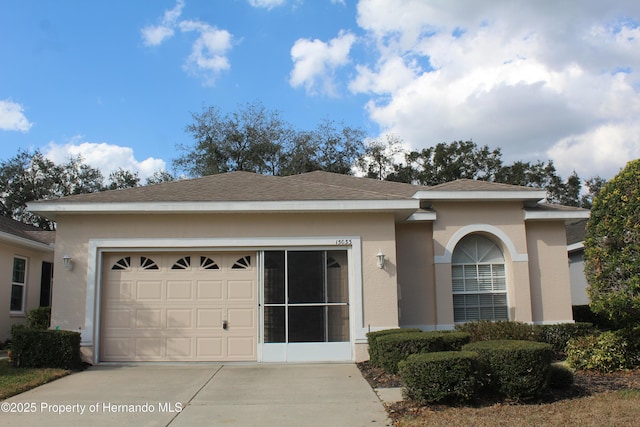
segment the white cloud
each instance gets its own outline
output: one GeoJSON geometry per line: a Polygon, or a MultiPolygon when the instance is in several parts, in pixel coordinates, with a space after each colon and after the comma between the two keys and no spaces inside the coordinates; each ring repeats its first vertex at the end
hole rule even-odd
{"type": "MultiPolygon", "coordinates": [[[[522,0],[483,2],[464,0],[453,2],[427,2],[420,0],[360,0],[357,21],[369,43],[373,60],[355,64],[355,74],[348,87],[352,92],[369,96],[367,109],[372,120],[379,124],[382,134],[394,133],[417,149],[438,143],[470,138],[479,144],[502,148],[505,161],[552,159],[560,173],[567,176],[574,168],[583,179],[598,174],[610,177],[629,160],[640,156],[637,120],[640,109],[640,3],[630,0],[620,0],[606,3],[596,0],[582,1],[579,8],[572,3],[555,3],[552,8],[545,2],[522,0]]],[[[300,84],[308,85],[324,71],[312,62],[306,69],[321,71],[301,73],[300,84]]],[[[322,57],[318,53],[307,58],[322,57]]]]}
{"type": "Polygon", "coordinates": [[[24,113],[24,109],[22,105],[8,100],[0,100],[0,130],[28,132],[33,125],[27,118],[24,113]]]}
{"type": "Polygon", "coordinates": [[[147,26],[141,30],[143,41],[146,46],[159,46],[164,40],[173,36],[175,31],[174,31],[177,21],[181,14],[185,4],[183,0],[177,0],[176,4],[174,8],[166,11],[165,12],[161,21],[160,24],[147,26]]]}
{"type": "Polygon", "coordinates": [[[180,20],[185,4],[183,0],[177,0],[175,8],[165,11],[159,25],[144,27],[141,31],[145,46],[158,46],[166,39],[172,37],[177,29],[184,33],[195,32],[198,36],[191,46],[191,52],[183,65],[183,69],[193,75],[203,78],[205,85],[209,86],[213,85],[220,72],[230,69],[230,63],[227,55],[232,46],[232,36],[228,31],[217,28],[205,22],[194,20],[180,20]]]}
{"type": "Polygon", "coordinates": [[[291,49],[291,56],[294,66],[290,76],[290,85],[296,88],[302,85],[309,94],[322,93],[328,95],[336,95],[335,71],[349,62],[349,54],[351,47],[356,40],[354,35],[342,30],[337,37],[326,43],[317,39],[298,39],[291,49]]]}
{"type": "Polygon", "coordinates": [[[197,75],[202,75],[205,79],[205,84],[212,85],[220,72],[230,68],[230,64],[226,55],[232,46],[232,36],[227,30],[221,30],[206,23],[198,21],[182,21],[180,24],[180,30],[184,32],[198,32],[199,36],[192,46],[192,50],[184,66],[186,70],[197,75]]]}
{"type": "Polygon", "coordinates": [[[142,183],[156,171],[166,169],[166,164],[163,160],[150,157],[141,161],[136,159],[132,148],[105,143],[80,142],[80,137],[76,137],[73,141],[62,145],[51,142],[47,145],[43,151],[44,155],[55,163],[64,163],[70,158],[80,155],[85,163],[100,170],[106,180],[110,173],[120,168],[138,173],[142,183]]]}
{"type": "Polygon", "coordinates": [[[287,0],[248,0],[248,2],[252,7],[259,8],[264,8],[268,10],[271,10],[272,8],[281,6],[285,4],[287,0]]]}

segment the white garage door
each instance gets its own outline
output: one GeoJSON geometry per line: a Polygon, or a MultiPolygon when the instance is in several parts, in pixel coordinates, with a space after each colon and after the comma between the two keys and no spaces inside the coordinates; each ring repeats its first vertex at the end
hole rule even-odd
{"type": "Polygon", "coordinates": [[[257,314],[255,253],[196,253],[192,254],[140,253],[104,254],[100,346],[100,361],[255,361],[257,342],[257,314]]]}

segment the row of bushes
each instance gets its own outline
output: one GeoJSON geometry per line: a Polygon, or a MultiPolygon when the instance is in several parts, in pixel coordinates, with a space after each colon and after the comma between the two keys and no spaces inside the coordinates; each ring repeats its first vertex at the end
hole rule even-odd
{"type": "Polygon", "coordinates": [[[501,340],[502,341],[483,341],[464,345],[460,351],[413,354],[399,363],[399,372],[405,386],[404,391],[405,398],[424,403],[448,401],[462,402],[472,400],[480,396],[497,396],[519,401],[535,398],[545,391],[550,385],[559,386],[568,386],[574,381],[571,370],[551,364],[552,348],[549,344],[537,342],[501,340]]]}
{"type": "Polygon", "coordinates": [[[567,344],[570,339],[583,336],[591,335],[597,331],[591,323],[580,322],[543,325],[536,325],[514,321],[478,321],[457,325],[455,330],[470,333],[472,342],[494,340],[521,340],[543,342],[551,345],[556,357],[562,357],[566,354],[567,344]]]}
{"type": "Polygon", "coordinates": [[[413,354],[420,353],[455,351],[461,350],[462,346],[470,342],[470,337],[469,333],[444,331],[432,332],[423,332],[417,329],[393,329],[367,333],[369,347],[370,363],[375,366],[383,368],[387,373],[398,373],[398,363],[413,354]]]}

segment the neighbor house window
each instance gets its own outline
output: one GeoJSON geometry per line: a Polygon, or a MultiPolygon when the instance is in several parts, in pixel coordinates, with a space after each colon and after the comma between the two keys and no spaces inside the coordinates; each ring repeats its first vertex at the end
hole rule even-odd
{"type": "Polygon", "coordinates": [[[13,312],[24,312],[24,306],[26,283],[26,273],[27,261],[25,258],[15,257],[13,263],[11,288],[10,311],[13,312]]]}
{"type": "Polygon", "coordinates": [[[480,320],[508,320],[508,311],[504,255],[498,246],[489,239],[479,235],[470,235],[463,238],[458,244],[454,250],[452,258],[452,274],[454,317],[454,322],[462,322],[480,320]]]}

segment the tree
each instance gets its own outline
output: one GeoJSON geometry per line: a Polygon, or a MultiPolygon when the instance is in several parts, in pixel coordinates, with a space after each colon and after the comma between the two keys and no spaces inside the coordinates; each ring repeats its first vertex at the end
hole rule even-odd
{"type": "Polygon", "coordinates": [[[396,165],[394,174],[390,174],[390,180],[415,183],[423,185],[435,185],[459,179],[472,179],[488,181],[493,181],[496,174],[502,165],[500,149],[490,150],[488,146],[479,147],[472,141],[455,141],[451,143],[440,143],[432,147],[426,148],[420,151],[412,151],[405,155],[405,164],[396,165]]]}
{"type": "Polygon", "coordinates": [[[402,144],[402,140],[394,135],[386,135],[386,139],[378,138],[370,140],[366,145],[364,155],[359,158],[356,163],[358,169],[368,177],[382,180],[386,179],[388,175],[392,173],[396,164],[395,157],[403,152],[402,144]]]}
{"type": "Polygon", "coordinates": [[[602,188],[606,184],[607,180],[599,176],[595,176],[590,178],[585,181],[585,185],[587,189],[587,193],[581,196],[580,206],[587,209],[591,208],[593,204],[593,200],[597,197],[602,188]]]}
{"type": "Polygon", "coordinates": [[[124,189],[139,186],[140,178],[138,172],[132,172],[123,168],[119,168],[109,174],[109,185],[105,188],[109,190],[124,189]]]}
{"type": "Polygon", "coordinates": [[[238,111],[225,114],[215,107],[205,108],[201,114],[192,114],[194,122],[186,127],[186,131],[192,135],[196,143],[192,146],[179,145],[182,155],[174,161],[174,166],[188,175],[194,177],[240,170],[273,175],[287,175],[318,170],[349,174],[355,161],[363,152],[365,133],[361,129],[340,125],[330,120],[323,120],[313,131],[297,131],[289,124],[280,118],[279,112],[268,110],[260,103],[252,103],[240,107],[238,111]]]}
{"type": "Polygon", "coordinates": [[[341,174],[351,175],[353,166],[358,158],[363,154],[364,150],[363,140],[365,139],[366,135],[362,129],[349,127],[342,123],[338,128],[333,120],[324,119],[310,135],[313,141],[312,146],[317,149],[315,158],[320,170],[341,174]]]}
{"type": "Polygon", "coordinates": [[[165,170],[157,170],[151,175],[153,176],[148,177],[146,181],[146,185],[151,185],[174,181],[177,178],[172,174],[165,170]]]}
{"type": "Polygon", "coordinates": [[[570,176],[565,183],[558,174],[552,161],[543,162],[538,160],[536,163],[517,161],[510,165],[501,167],[495,176],[495,181],[497,182],[543,189],[547,190],[547,201],[556,204],[561,204],[569,206],[578,206],[580,201],[579,197],[581,186],[580,177],[574,172],[570,176]]]}
{"type": "Polygon", "coordinates": [[[102,189],[102,175],[98,170],[84,164],[80,156],[71,158],[68,163],[56,165],[39,151],[32,153],[20,150],[16,156],[0,163],[0,214],[22,222],[35,225],[46,230],[54,230],[54,222],[31,213],[26,210],[27,203],[34,200],[48,199],[75,194],[99,191],[102,189]]]}
{"type": "Polygon", "coordinates": [[[259,173],[279,174],[281,152],[286,140],[292,136],[290,126],[281,119],[278,112],[267,110],[261,103],[252,103],[241,107],[238,111],[225,115],[217,107],[208,107],[199,114],[192,113],[193,123],[186,126],[186,131],[192,135],[195,140],[195,146],[181,146],[177,147],[185,153],[173,162],[176,167],[183,170],[190,176],[202,176],[232,171],[249,171],[259,173]]]}
{"type": "Polygon", "coordinates": [[[593,202],[590,219],[587,224],[585,240],[585,274],[589,284],[588,291],[593,312],[603,315],[621,327],[640,323],[640,159],[628,163],[615,177],[604,185],[593,202]]]}

